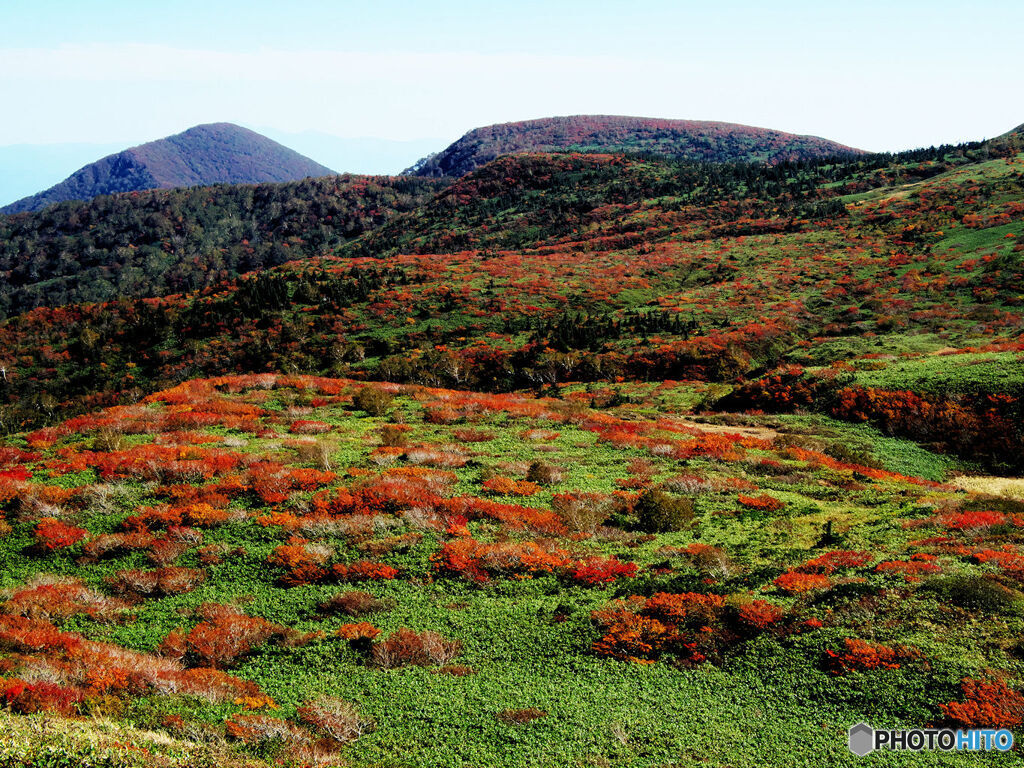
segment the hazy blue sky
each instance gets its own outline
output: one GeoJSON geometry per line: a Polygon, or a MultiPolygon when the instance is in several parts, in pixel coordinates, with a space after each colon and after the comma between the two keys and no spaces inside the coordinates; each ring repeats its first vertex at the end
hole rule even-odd
{"type": "Polygon", "coordinates": [[[560,114],[599,113],[732,121],[819,135],[871,150],[895,149],[993,136],[1024,122],[1021,94],[1024,6],[1022,0],[845,2],[633,0],[629,2],[488,1],[320,0],[221,2],[217,0],[0,0],[0,144],[63,142],[141,143],[202,122],[231,121],[288,132],[315,131],[350,137],[453,139],[473,126],[560,114]]]}

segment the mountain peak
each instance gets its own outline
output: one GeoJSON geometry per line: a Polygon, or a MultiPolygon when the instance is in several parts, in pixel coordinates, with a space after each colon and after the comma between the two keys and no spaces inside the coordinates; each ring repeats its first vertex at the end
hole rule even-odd
{"type": "Polygon", "coordinates": [[[38,210],[57,202],[69,200],[86,200],[99,195],[149,189],[229,183],[251,183],[291,181],[311,176],[332,175],[333,171],[262,135],[232,123],[219,122],[194,126],[180,133],[130,148],[103,158],[82,168],[54,187],[6,206],[0,212],[9,213],[38,210]]]}
{"type": "Polygon", "coordinates": [[[826,139],[725,122],[662,119],[611,115],[574,115],[499,124],[474,129],[441,152],[423,159],[405,172],[410,175],[431,176],[461,176],[502,155],[526,152],[548,152],[570,150],[589,152],[648,152],[686,160],[714,162],[747,161],[774,163],[789,160],[801,160],[830,155],[860,153],[855,149],[826,139]]]}

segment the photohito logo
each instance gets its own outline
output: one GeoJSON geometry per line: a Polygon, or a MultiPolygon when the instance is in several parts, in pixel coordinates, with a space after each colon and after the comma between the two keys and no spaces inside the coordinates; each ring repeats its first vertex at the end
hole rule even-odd
{"type": "Polygon", "coordinates": [[[949,751],[1008,751],[1013,748],[1014,738],[1013,733],[1005,729],[983,729],[961,730],[928,728],[924,729],[875,729],[862,721],[848,728],[848,747],[854,755],[863,756],[881,749],[916,751],[930,750],[949,751]]]}

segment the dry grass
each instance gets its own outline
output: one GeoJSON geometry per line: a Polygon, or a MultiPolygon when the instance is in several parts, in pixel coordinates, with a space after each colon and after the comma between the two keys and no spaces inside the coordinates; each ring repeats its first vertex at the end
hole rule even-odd
{"type": "Polygon", "coordinates": [[[963,476],[951,479],[950,484],[967,491],[1015,499],[1024,501],[1024,478],[1012,478],[992,476],[963,476]]]}
{"type": "Polygon", "coordinates": [[[118,768],[266,768],[267,763],[239,755],[222,744],[197,743],[175,738],[168,734],[138,729],[102,718],[68,719],[47,715],[16,716],[0,709],[0,764],[11,758],[18,765],[33,765],[38,756],[38,764],[55,765],[54,756],[61,756],[68,764],[101,765],[118,768]]]}

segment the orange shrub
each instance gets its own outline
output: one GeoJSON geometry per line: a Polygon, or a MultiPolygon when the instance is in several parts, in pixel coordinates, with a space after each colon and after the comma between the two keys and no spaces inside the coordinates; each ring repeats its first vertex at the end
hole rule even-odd
{"type": "Polygon", "coordinates": [[[436,570],[447,575],[461,576],[476,581],[487,581],[493,576],[501,575],[522,577],[551,572],[564,567],[571,562],[566,551],[558,549],[546,550],[536,541],[516,542],[483,543],[471,538],[464,538],[457,541],[447,542],[430,558],[436,570]]]}
{"type": "Polygon", "coordinates": [[[390,565],[368,561],[358,561],[350,564],[335,563],[331,568],[331,576],[339,581],[352,582],[374,580],[392,580],[400,573],[398,569],[390,565]]]}
{"type": "Polygon", "coordinates": [[[625,613],[617,620],[605,627],[606,633],[602,638],[594,642],[592,648],[595,653],[626,661],[642,663],[651,663],[659,657],[668,643],[675,635],[674,630],[656,619],[641,615],[625,613]]]}
{"type": "Polygon", "coordinates": [[[497,495],[526,496],[530,496],[536,493],[540,490],[540,486],[536,483],[524,480],[515,480],[511,478],[499,476],[484,481],[481,487],[497,495]]]}
{"type": "Polygon", "coordinates": [[[940,706],[945,716],[956,725],[966,728],[997,728],[1018,729],[1024,722],[1024,695],[998,680],[988,681],[965,678],[961,681],[964,701],[947,703],[940,706]]]}
{"type": "Polygon", "coordinates": [[[606,559],[594,558],[579,562],[569,568],[568,575],[571,580],[586,586],[595,586],[612,583],[621,578],[634,578],[639,570],[634,562],[623,563],[614,557],[606,559]]]}
{"type": "Polygon", "coordinates": [[[751,496],[740,494],[738,498],[739,503],[749,508],[773,512],[782,509],[785,505],[785,503],[766,494],[755,496],[751,496]]]}
{"type": "Polygon", "coordinates": [[[203,665],[217,669],[230,666],[238,659],[246,655],[273,638],[284,638],[289,634],[286,628],[257,617],[246,615],[226,605],[205,604],[199,609],[204,619],[186,635],[172,633],[165,641],[165,649],[171,652],[178,651],[203,665]]]}
{"type": "Polygon", "coordinates": [[[762,630],[777,624],[782,620],[785,614],[784,610],[778,606],[763,600],[754,600],[749,603],[744,603],[737,608],[737,617],[740,623],[753,629],[762,630]]]}
{"type": "Polygon", "coordinates": [[[852,671],[866,671],[880,669],[899,669],[901,660],[918,657],[917,652],[906,648],[891,648],[881,644],[872,643],[856,638],[845,638],[843,647],[840,651],[826,650],[826,668],[834,674],[840,674],[852,671]]]}
{"type": "Polygon", "coordinates": [[[126,617],[129,610],[128,604],[123,601],[103,595],[87,587],[79,579],[37,575],[23,588],[14,591],[2,607],[2,613],[44,620],[82,615],[101,620],[113,620],[126,617]]]}
{"type": "Polygon", "coordinates": [[[268,558],[268,563],[286,570],[285,574],[279,579],[284,586],[294,586],[302,584],[316,583],[324,578],[327,572],[324,566],[327,559],[327,553],[312,551],[303,543],[291,543],[278,546],[268,558]]]}
{"type": "Polygon", "coordinates": [[[49,517],[41,520],[37,523],[34,533],[37,545],[46,550],[51,551],[62,549],[72,546],[87,536],[89,531],[49,517]]]}
{"type": "Polygon", "coordinates": [[[791,594],[801,594],[820,589],[828,588],[831,584],[830,579],[826,576],[819,574],[790,571],[781,575],[774,580],[773,584],[782,591],[791,594]]]}
{"type": "Polygon", "coordinates": [[[801,565],[796,570],[803,573],[817,573],[830,574],[837,570],[853,568],[862,566],[870,562],[872,556],[866,551],[839,550],[828,552],[801,565]]]}

